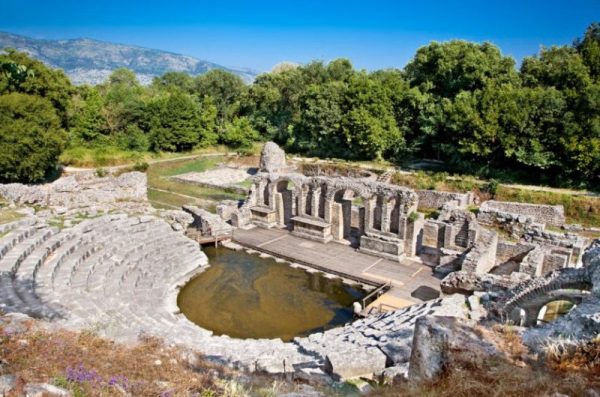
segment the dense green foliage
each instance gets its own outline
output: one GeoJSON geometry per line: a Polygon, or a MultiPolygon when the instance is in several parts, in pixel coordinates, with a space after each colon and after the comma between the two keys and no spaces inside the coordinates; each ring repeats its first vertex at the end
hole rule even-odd
{"type": "Polygon", "coordinates": [[[72,86],[63,72],[49,69],[40,62],[32,59],[24,54],[10,50],[0,55],[0,181],[5,182],[23,181],[30,182],[37,182],[42,180],[56,168],[58,158],[66,142],[66,135],[64,131],[69,121],[68,114],[72,92],[72,86]]]}
{"type": "MultiPolygon", "coordinates": [[[[132,71],[117,69],[105,84],[72,88],[62,72],[51,70],[19,53],[9,52],[0,58],[0,94],[18,93],[42,98],[50,104],[60,124],[56,127],[42,116],[28,118],[28,124],[44,123],[60,137],[60,128],[68,130],[69,147],[110,147],[133,151],[183,151],[215,144],[225,144],[242,152],[247,151],[254,141],[272,139],[290,151],[311,155],[361,160],[386,160],[401,163],[408,159],[431,158],[445,161],[449,169],[502,179],[507,177],[556,185],[598,187],[600,183],[600,25],[594,22],[572,46],[543,48],[539,54],[524,59],[518,70],[512,58],[504,56],[492,43],[480,44],[457,40],[441,43],[434,42],[419,49],[404,70],[357,71],[348,60],[340,59],[328,63],[314,62],[301,66],[285,64],[257,77],[253,84],[247,85],[237,76],[222,70],[212,70],[198,78],[179,72],[170,72],[156,78],[150,86],[141,87],[132,71]]],[[[15,173],[5,179],[25,179],[15,173]]],[[[14,103],[12,107],[22,109],[26,105],[14,103]]]]}

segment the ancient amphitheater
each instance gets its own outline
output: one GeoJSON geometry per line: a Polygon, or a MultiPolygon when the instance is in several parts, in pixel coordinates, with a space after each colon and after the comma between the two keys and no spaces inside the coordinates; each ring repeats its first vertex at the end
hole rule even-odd
{"type": "MultiPolygon", "coordinates": [[[[575,338],[597,334],[600,327],[600,248],[591,249],[585,256],[583,242],[574,237],[548,235],[531,216],[510,214],[488,204],[478,221],[454,197],[436,221],[413,216],[420,195],[409,189],[394,187],[381,182],[359,182],[325,177],[282,176],[281,159],[278,169],[268,169],[274,161],[266,159],[265,173],[255,177],[255,186],[245,204],[226,212],[236,227],[262,226],[268,228],[294,223],[297,236],[325,241],[348,238],[351,222],[358,222],[362,235],[360,251],[388,259],[423,254],[423,259],[435,262],[431,266],[450,274],[441,284],[445,296],[383,313],[374,314],[347,325],[284,343],[278,339],[238,339],[216,335],[195,325],[179,312],[176,300],[181,286],[210,265],[198,244],[182,232],[195,220],[187,211],[155,211],[146,200],[145,174],[134,173],[98,178],[89,174],[66,177],[45,186],[0,185],[0,194],[27,214],[22,219],[0,226],[0,308],[5,312],[17,312],[48,320],[48,326],[90,330],[119,341],[134,342],[142,335],[151,335],[205,354],[211,359],[252,371],[293,374],[297,378],[315,381],[332,377],[347,378],[373,373],[408,374],[415,323],[422,316],[454,316],[471,322],[494,317],[533,326],[543,304],[560,298],[578,302],[578,307],[555,323],[530,329],[531,345],[541,338],[570,332],[575,338]],[[525,236],[518,244],[499,241],[497,234],[481,226],[494,220],[525,236]],[[353,211],[349,197],[337,192],[350,189],[363,198],[367,209],[353,211]],[[493,274],[488,271],[497,266],[512,267],[513,273],[493,274]],[[289,181],[294,181],[298,195],[284,191],[289,181]],[[319,201],[320,189],[329,190],[323,201],[319,201]],[[43,205],[43,209],[26,209],[34,205],[43,205]]],[[[213,219],[212,233],[218,228],[213,219]]]]}

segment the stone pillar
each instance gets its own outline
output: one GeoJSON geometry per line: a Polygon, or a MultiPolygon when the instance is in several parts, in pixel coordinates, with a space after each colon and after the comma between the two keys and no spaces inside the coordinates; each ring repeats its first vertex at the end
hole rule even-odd
{"type": "Polygon", "coordinates": [[[297,197],[297,203],[296,212],[297,216],[302,216],[306,215],[307,192],[301,187],[298,192],[297,197]]]}
{"type": "Polygon", "coordinates": [[[292,202],[291,207],[291,217],[293,217],[297,215],[300,215],[297,206],[297,198],[299,197],[298,193],[296,189],[293,189],[291,193],[291,198],[292,202]]]}
{"type": "Polygon", "coordinates": [[[256,189],[257,199],[256,205],[264,205],[264,191],[263,180],[261,180],[256,183],[255,184],[256,189]]]}
{"type": "Polygon", "coordinates": [[[277,226],[281,227],[285,227],[285,209],[284,204],[283,197],[282,193],[278,192],[275,192],[273,196],[274,196],[274,205],[276,212],[276,218],[277,226]]]}
{"type": "Polygon", "coordinates": [[[358,225],[359,235],[361,235],[365,233],[366,215],[366,211],[364,206],[360,207],[359,207],[358,211],[359,211],[358,217],[359,217],[358,225]]]}
{"type": "Polygon", "coordinates": [[[319,212],[319,208],[321,192],[321,188],[314,188],[312,195],[312,202],[311,215],[314,217],[318,217],[319,212]]]}
{"type": "Polygon", "coordinates": [[[350,200],[343,200],[341,204],[343,218],[342,216],[343,226],[343,235],[348,237],[351,231],[352,223],[351,225],[352,211],[352,201],[350,200]]]}
{"type": "Polygon", "coordinates": [[[324,207],[324,221],[328,223],[333,223],[333,218],[332,213],[334,209],[332,207],[335,203],[332,197],[327,197],[325,198],[324,207]]]}
{"type": "Polygon", "coordinates": [[[391,200],[384,198],[382,203],[381,220],[381,232],[390,232],[391,220],[392,212],[394,208],[395,204],[395,200],[391,200]]]}
{"type": "Polygon", "coordinates": [[[368,199],[364,200],[364,209],[365,213],[364,222],[364,231],[365,233],[369,233],[374,229],[372,228],[373,222],[373,214],[375,205],[376,198],[375,197],[368,199]]]}
{"type": "Polygon", "coordinates": [[[419,251],[423,241],[423,230],[425,222],[424,215],[418,212],[418,217],[415,221],[411,221],[406,217],[402,217],[400,221],[405,235],[400,238],[404,239],[404,251],[407,256],[416,256],[419,251]]]}
{"type": "Polygon", "coordinates": [[[334,240],[344,240],[344,222],[342,204],[335,202],[331,206],[331,232],[334,240]]]}

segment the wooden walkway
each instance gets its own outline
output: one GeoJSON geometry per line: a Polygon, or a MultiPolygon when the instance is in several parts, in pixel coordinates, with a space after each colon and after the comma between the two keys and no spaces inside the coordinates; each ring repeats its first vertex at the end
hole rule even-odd
{"type": "Polygon", "coordinates": [[[371,285],[381,285],[391,281],[392,289],[385,294],[395,298],[396,302],[416,303],[434,298],[439,295],[439,280],[432,275],[431,268],[409,259],[405,259],[397,262],[362,253],[349,246],[332,242],[326,244],[293,236],[287,230],[254,228],[249,230],[235,229],[233,236],[233,241],[243,246],[312,268],[371,285]]]}

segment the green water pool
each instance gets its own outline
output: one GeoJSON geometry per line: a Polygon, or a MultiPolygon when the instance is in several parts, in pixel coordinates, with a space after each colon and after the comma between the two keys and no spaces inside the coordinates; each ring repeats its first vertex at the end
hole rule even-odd
{"type": "Polygon", "coordinates": [[[305,335],[344,324],[352,320],[352,303],[361,299],[366,293],[358,285],[350,286],[337,279],[326,278],[323,273],[309,273],[269,258],[264,258],[241,251],[210,247],[203,250],[209,258],[210,268],[193,279],[181,290],[178,299],[178,305],[187,318],[203,328],[211,330],[217,335],[226,335],[237,338],[280,338],[286,342],[297,336],[305,335]]]}

